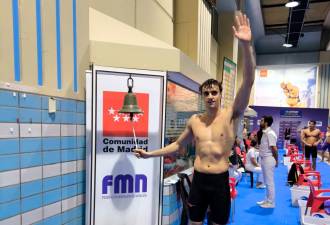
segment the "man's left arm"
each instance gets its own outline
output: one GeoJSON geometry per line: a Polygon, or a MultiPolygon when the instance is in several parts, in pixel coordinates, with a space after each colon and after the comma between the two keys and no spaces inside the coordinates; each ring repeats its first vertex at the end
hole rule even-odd
{"type": "Polygon", "coordinates": [[[318,140],[313,144],[313,146],[317,146],[322,140],[320,136],[321,136],[321,132],[319,131],[317,136],[318,140]]]}
{"type": "Polygon", "coordinates": [[[267,134],[268,137],[269,147],[272,152],[272,154],[276,162],[276,168],[278,165],[278,151],[276,143],[277,142],[277,138],[275,134],[275,133],[271,133],[273,132],[267,134]]]}
{"type": "Polygon", "coordinates": [[[252,37],[250,25],[248,18],[240,13],[236,16],[235,25],[233,28],[234,36],[240,40],[241,46],[243,49],[244,66],[243,75],[243,80],[241,86],[238,91],[234,101],[233,108],[233,119],[239,118],[244,112],[248,104],[252,87],[254,82],[255,65],[256,65],[252,46],[251,45],[252,37]]]}
{"type": "Polygon", "coordinates": [[[276,162],[276,167],[278,167],[278,151],[277,146],[270,146],[273,156],[276,162]]]}

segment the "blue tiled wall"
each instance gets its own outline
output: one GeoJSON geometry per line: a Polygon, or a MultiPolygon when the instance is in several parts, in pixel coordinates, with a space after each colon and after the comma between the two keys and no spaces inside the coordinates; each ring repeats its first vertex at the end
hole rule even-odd
{"type": "Polygon", "coordinates": [[[64,224],[70,224],[81,225],[85,223],[85,161],[85,102],[70,99],[56,98],[56,113],[48,113],[48,104],[49,96],[4,90],[0,90],[0,219],[0,224],[22,225],[27,224],[49,225],[64,224]]]}
{"type": "MultiPolygon", "coordinates": [[[[56,113],[48,113],[48,104],[49,96],[9,91],[0,89],[0,212],[0,225],[6,224],[15,225],[31,224],[38,225],[57,225],[68,224],[81,225],[85,224],[85,184],[86,180],[85,161],[86,150],[85,135],[85,102],[70,99],[56,98],[56,113]],[[63,128],[74,128],[68,133],[62,133],[63,128]]],[[[163,225],[175,225],[180,224],[180,217],[182,205],[177,196],[175,185],[165,185],[164,189],[163,206],[163,225]]]]}
{"type": "Polygon", "coordinates": [[[182,203],[176,192],[176,184],[169,184],[164,186],[163,193],[163,200],[162,225],[179,225],[180,223],[182,208],[182,203]]]}

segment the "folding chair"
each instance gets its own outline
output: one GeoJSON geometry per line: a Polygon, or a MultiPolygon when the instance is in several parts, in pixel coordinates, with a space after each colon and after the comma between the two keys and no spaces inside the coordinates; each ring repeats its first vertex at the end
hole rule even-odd
{"type": "Polygon", "coordinates": [[[320,173],[317,171],[309,171],[303,174],[299,174],[297,185],[300,186],[309,186],[309,184],[308,180],[310,180],[313,186],[318,188],[319,190],[321,186],[321,180],[320,173]]]}
{"type": "Polygon", "coordinates": [[[305,213],[306,216],[308,208],[311,208],[310,213],[311,216],[312,214],[312,213],[320,211],[320,207],[323,205],[326,200],[330,200],[330,189],[323,189],[315,190],[314,186],[311,180],[307,179],[310,189],[310,193],[307,201],[305,213]]]}
{"type": "Polygon", "coordinates": [[[231,215],[231,219],[232,223],[234,221],[235,209],[235,198],[236,198],[238,193],[236,187],[236,182],[235,178],[230,177],[229,180],[230,191],[232,206],[231,215]]]}

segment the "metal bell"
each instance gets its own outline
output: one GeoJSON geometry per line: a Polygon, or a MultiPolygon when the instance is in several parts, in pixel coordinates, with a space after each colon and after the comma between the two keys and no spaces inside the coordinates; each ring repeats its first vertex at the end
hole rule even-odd
{"type": "Polygon", "coordinates": [[[132,92],[133,84],[133,80],[130,75],[127,81],[128,91],[124,98],[124,102],[123,107],[117,112],[121,113],[125,113],[130,114],[130,119],[132,120],[134,114],[139,114],[144,112],[139,108],[139,107],[137,103],[137,99],[135,94],[132,92]]]}
{"type": "Polygon", "coordinates": [[[119,113],[131,113],[136,114],[143,113],[143,111],[141,110],[137,104],[137,102],[136,95],[133,93],[128,93],[125,95],[123,107],[119,110],[119,113]]]}

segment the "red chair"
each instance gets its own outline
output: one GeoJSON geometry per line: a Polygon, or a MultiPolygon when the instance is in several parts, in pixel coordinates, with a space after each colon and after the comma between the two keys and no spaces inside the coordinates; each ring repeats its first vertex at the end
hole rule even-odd
{"type": "Polygon", "coordinates": [[[297,185],[300,186],[309,186],[308,180],[310,180],[312,182],[313,186],[318,188],[319,190],[321,186],[321,180],[320,173],[317,171],[310,171],[303,174],[299,174],[297,185]]]}
{"type": "Polygon", "coordinates": [[[287,147],[288,150],[287,155],[287,156],[291,156],[293,154],[298,154],[299,153],[298,146],[291,144],[290,143],[287,147]]]}
{"type": "Polygon", "coordinates": [[[232,222],[234,220],[235,208],[235,198],[236,198],[238,193],[236,187],[236,179],[232,177],[229,178],[230,193],[232,201],[231,219],[232,222]]]}
{"type": "Polygon", "coordinates": [[[232,199],[235,199],[237,196],[236,181],[236,179],[232,177],[229,178],[230,194],[232,199]]]}
{"type": "Polygon", "coordinates": [[[298,159],[300,160],[295,160],[294,162],[297,166],[300,165],[303,167],[305,173],[306,172],[313,171],[313,168],[312,168],[310,160],[298,159]]]}
{"type": "Polygon", "coordinates": [[[314,186],[311,180],[307,179],[307,181],[309,184],[310,189],[310,193],[308,198],[306,207],[305,214],[306,216],[308,208],[311,208],[310,212],[310,216],[313,213],[321,211],[320,208],[324,203],[326,200],[330,200],[330,189],[323,189],[315,190],[314,186]]]}
{"type": "Polygon", "coordinates": [[[304,154],[298,153],[293,153],[295,154],[291,154],[290,157],[290,162],[294,162],[300,160],[304,160],[304,154]]]}

